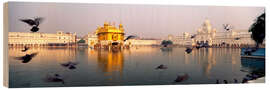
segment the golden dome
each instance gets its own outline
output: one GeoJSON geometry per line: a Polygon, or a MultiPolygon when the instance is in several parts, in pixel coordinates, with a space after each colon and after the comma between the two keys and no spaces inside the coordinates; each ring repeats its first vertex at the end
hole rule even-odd
{"type": "Polygon", "coordinates": [[[110,24],[108,22],[104,22],[104,26],[108,26],[110,24]]]}

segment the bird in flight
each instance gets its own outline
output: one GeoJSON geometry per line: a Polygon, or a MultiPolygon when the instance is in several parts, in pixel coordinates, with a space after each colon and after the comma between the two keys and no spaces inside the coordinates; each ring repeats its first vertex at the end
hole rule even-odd
{"type": "Polygon", "coordinates": [[[230,25],[228,24],[223,24],[223,28],[227,31],[231,30],[232,29],[234,28],[230,25]]]}
{"type": "Polygon", "coordinates": [[[185,75],[178,75],[176,79],[173,81],[177,82],[181,82],[186,80],[190,77],[189,76],[188,74],[183,74],[185,75]]]}
{"type": "Polygon", "coordinates": [[[40,24],[44,19],[41,17],[36,17],[38,18],[30,19],[21,19],[19,20],[28,24],[28,25],[32,27],[31,31],[34,32],[40,31],[39,30],[38,26],[40,25],[40,24]]]}
{"type": "Polygon", "coordinates": [[[196,34],[192,35],[191,34],[191,39],[196,37],[196,34]]]}
{"type": "Polygon", "coordinates": [[[65,84],[64,79],[60,74],[56,74],[52,75],[47,75],[46,77],[46,81],[49,82],[62,82],[62,84],[65,84]]]}
{"type": "Polygon", "coordinates": [[[25,52],[30,48],[25,46],[24,49],[24,50],[21,51],[24,52],[25,52]]]}
{"type": "Polygon", "coordinates": [[[124,42],[129,39],[135,38],[137,36],[131,35],[127,37],[124,41],[124,42]]]}
{"type": "Polygon", "coordinates": [[[75,65],[79,64],[76,62],[70,62],[69,60],[69,62],[61,64],[62,66],[70,69],[76,69],[75,65]]]}
{"type": "Polygon", "coordinates": [[[17,57],[14,59],[21,60],[22,60],[22,63],[27,63],[32,60],[32,58],[36,56],[38,53],[33,53],[31,54],[26,54],[25,56],[17,57]]]}
{"type": "Polygon", "coordinates": [[[192,52],[192,48],[187,47],[185,51],[189,54],[190,53],[192,52]]]}
{"type": "Polygon", "coordinates": [[[168,67],[162,64],[160,65],[155,69],[167,69],[168,67]]]}
{"type": "Polygon", "coordinates": [[[241,38],[238,37],[236,38],[235,39],[235,40],[239,40],[241,38]]]}

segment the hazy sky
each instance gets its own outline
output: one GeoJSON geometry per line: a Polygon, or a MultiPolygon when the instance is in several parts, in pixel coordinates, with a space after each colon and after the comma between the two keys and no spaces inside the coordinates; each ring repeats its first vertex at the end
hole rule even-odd
{"type": "Polygon", "coordinates": [[[111,22],[115,22],[117,26],[121,21],[124,26],[126,34],[127,35],[135,34],[144,37],[148,38],[153,37],[151,38],[165,37],[169,34],[175,35],[179,35],[185,32],[195,33],[196,31],[201,25],[206,18],[208,18],[212,24],[213,27],[217,29],[217,31],[224,31],[221,24],[228,23],[234,26],[234,29],[248,30],[249,26],[253,23],[255,18],[264,12],[264,7],[246,7],[204,6],[189,6],[175,5],[171,6],[167,5],[131,5],[101,4],[86,4],[58,3],[32,3],[12,2],[8,4],[9,12],[9,30],[12,32],[30,32],[31,27],[24,23],[18,20],[20,19],[27,18],[40,17],[44,17],[45,19],[40,26],[40,32],[56,33],[56,31],[75,32],[80,36],[86,35],[89,32],[94,32],[98,25],[103,26],[104,21],[111,22]]]}

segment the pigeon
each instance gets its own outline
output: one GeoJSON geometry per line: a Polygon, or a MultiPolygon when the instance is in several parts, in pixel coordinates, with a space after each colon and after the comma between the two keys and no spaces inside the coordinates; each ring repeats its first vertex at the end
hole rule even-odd
{"type": "Polygon", "coordinates": [[[224,83],[227,84],[228,84],[228,81],[227,80],[223,80],[224,83]]]}
{"type": "Polygon", "coordinates": [[[239,40],[241,38],[238,37],[236,38],[235,39],[235,40],[239,40]]]}
{"type": "Polygon", "coordinates": [[[53,74],[55,75],[47,75],[46,80],[49,82],[62,82],[63,85],[65,83],[63,77],[62,76],[58,74],[53,74]]]}
{"type": "Polygon", "coordinates": [[[217,84],[219,84],[219,80],[217,78],[216,83],[217,84]]]}
{"type": "Polygon", "coordinates": [[[190,53],[192,52],[192,48],[187,47],[185,51],[189,54],[190,53]]]}
{"type": "Polygon", "coordinates": [[[25,46],[24,49],[24,50],[21,51],[24,52],[25,52],[30,48],[25,46]]]}
{"type": "Polygon", "coordinates": [[[188,74],[183,74],[185,75],[178,75],[176,79],[173,81],[177,82],[181,82],[188,79],[189,75],[188,77],[188,74]]]}
{"type": "Polygon", "coordinates": [[[160,65],[155,69],[167,69],[167,66],[166,66],[162,64],[160,65]]]}
{"type": "Polygon", "coordinates": [[[196,37],[196,35],[191,35],[191,39],[196,37]]]}
{"type": "Polygon", "coordinates": [[[201,47],[202,46],[198,45],[197,44],[196,49],[200,49],[201,47]]]}
{"type": "Polygon", "coordinates": [[[227,31],[231,30],[233,27],[228,24],[223,24],[223,28],[227,31]]]}
{"type": "Polygon", "coordinates": [[[243,78],[242,83],[247,83],[248,81],[248,79],[247,78],[243,78]]]}
{"type": "Polygon", "coordinates": [[[70,62],[69,60],[69,62],[61,64],[62,66],[67,68],[70,69],[76,69],[75,65],[79,64],[76,62],[70,62]]]}
{"type": "Polygon", "coordinates": [[[137,36],[131,35],[127,37],[124,41],[124,42],[129,39],[135,38],[137,36]]]}
{"type": "Polygon", "coordinates": [[[28,24],[28,25],[32,27],[31,31],[34,32],[35,32],[39,31],[39,27],[38,29],[39,24],[43,21],[43,18],[39,17],[37,18],[33,19],[35,20],[31,19],[21,19],[19,20],[28,24]]]}
{"type": "Polygon", "coordinates": [[[234,83],[238,83],[238,80],[236,79],[234,79],[234,83]]]}
{"type": "Polygon", "coordinates": [[[224,45],[227,43],[223,42],[220,44],[224,45]]]}
{"type": "Polygon", "coordinates": [[[120,43],[116,42],[113,42],[112,45],[118,45],[120,43]]]}
{"type": "Polygon", "coordinates": [[[27,62],[32,61],[30,60],[38,54],[39,53],[33,53],[31,54],[27,54],[24,56],[20,57],[16,57],[15,59],[20,60],[22,60],[22,63],[29,63],[27,62]]]}

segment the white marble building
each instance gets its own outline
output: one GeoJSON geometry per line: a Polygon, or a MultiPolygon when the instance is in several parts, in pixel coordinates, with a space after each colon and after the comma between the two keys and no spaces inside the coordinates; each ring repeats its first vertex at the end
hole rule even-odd
{"type": "Polygon", "coordinates": [[[248,32],[248,30],[240,30],[234,29],[227,31],[224,30],[224,32],[217,32],[217,30],[213,27],[208,19],[206,19],[203,23],[201,27],[195,32],[197,33],[189,33],[185,32],[181,35],[177,36],[173,36],[169,35],[168,38],[169,39],[173,39],[171,40],[175,43],[174,44],[186,46],[187,45],[192,45],[192,46],[196,45],[197,42],[202,43],[207,43],[211,46],[219,46],[223,45],[228,46],[233,46],[238,47],[242,45],[255,45],[255,43],[252,39],[251,36],[251,32],[248,32]],[[194,35],[194,36],[192,39],[191,37],[194,35]]]}

